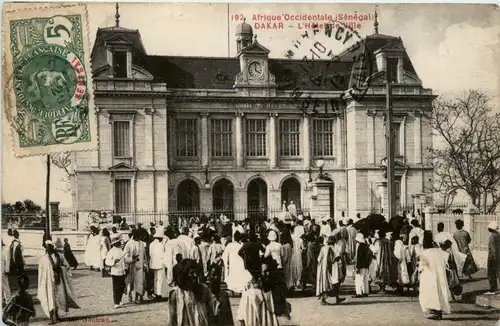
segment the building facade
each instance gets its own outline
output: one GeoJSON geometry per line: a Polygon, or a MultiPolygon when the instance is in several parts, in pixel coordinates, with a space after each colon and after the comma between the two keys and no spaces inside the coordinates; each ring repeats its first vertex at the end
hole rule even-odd
{"type": "Polygon", "coordinates": [[[425,148],[432,146],[431,130],[425,118],[431,111],[432,91],[423,87],[400,38],[375,33],[365,38],[353,48],[339,55],[337,64],[333,65],[327,60],[315,60],[315,74],[342,76],[335,89],[328,83],[297,83],[310,77],[302,68],[303,60],[269,58],[269,50],[258,42],[250,25],[243,23],[237,27],[237,58],[151,56],[146,53],[139,31],[116,26],[98,30],[92,54],[92,65],[100,147],[97,152],[79,152],[74,154],[73,199],[76,211],[107,210],[125,214],[139,210],[166,211],[214,210],[235,211],[238,218],[244,218],[243,210],[272,210],[292,201],[298,209],[310,210],[312,215],[352,216],[386,208],[387,192],[381,167],[385,157],[385,70],[390,69],[393,98],[396,162],[396,189],[398,205],[402,207],[425,200],[431,192],[433,173],[430,163],[425,156],[425,148]],[[307,100],[329,112],[322,114],[304,110],[307,100]],[[371,67],[362,78],[353,75],[357,64],[371,67]],[[361,81],[366,87],[362,96],[348,97],[361,81]],[[352,58],[353,54],[370,53],[357,63],[352,58]]]}

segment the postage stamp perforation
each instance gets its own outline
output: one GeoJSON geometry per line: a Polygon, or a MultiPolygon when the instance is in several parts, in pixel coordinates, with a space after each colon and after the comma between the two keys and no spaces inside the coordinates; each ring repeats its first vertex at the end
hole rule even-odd
{"type": "MultiPolygon", "coordinates": [[[[10,27],[14,24],[30,24],[23,33],[29,32],[31,45],[40,46],[47,41],[43,23],[39,26],[33,22],[38,19],[52,21],[51,16],[55,20],[59,17],[65,17],[71,25],[70,41],[62,40],[60,47],[65,49],[67,53],[74,54],[75,60],[83,65],[85,77],[78,75],[74,76],[77,88],[81,85],[85,87],[80,98],[80,103],[73,107],[74,112],[64,116],[61,121],[65,124],[65,121],[77,123],[74,129],[79,135],[74,142],[67,142],[68,136],[61,141],[55,142],[54,126],[46,123],[43,117],[30,116],[13,106],[19,100],[11,95],[15,90],[16,67],[9,64],[8,60],[5,55],[2,63],[4,74],[4,113],[10,130],[6,141],[11,141],[16,157],[22,157],[71,152],[93,151],[98,150],[99,140],[97,130],[97,124],[93,100],[94,96],[91,77],[90,60],[91,46],[88,19],[88,9],[86,4],[55,4],[24,7],[10,6],[4,12],[4,17],[13,18],[8,22],[4,22],[3,35],[15,36],[15,29],[10,27]],[[48,144],[42,146],[26,136],[26,129],[23,124],[30,123],[37,123],[36,129],[29,130],[31,137],[48,144]],[[20,22],[19,18],[23,18],[25,22],[20,22]],[[33,18],[28,17],[32,14],[33,18]]],[[[11,64],[24,55],[22,51],[18,51],[15,43],[11,42],[10,47],[4,46],[4,53],[9,50],[11,64]]],[[[44,46],[59,47],[49,43],[44,46]]],[[[74,69],[78,72],[76,64],[74,69]]],[[[56,28],[54,34],[58,33],[56,28]]]]}

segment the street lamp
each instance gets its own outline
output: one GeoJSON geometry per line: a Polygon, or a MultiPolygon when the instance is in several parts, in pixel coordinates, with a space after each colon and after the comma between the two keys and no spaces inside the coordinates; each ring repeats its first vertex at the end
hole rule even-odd
{"type": "Polygon", "coordinates": [[[320,158],[316,161],[316,165],[319,169],[319,173],[318,178],[321,179],[324,175],[323,168],[325,164],[324,160],[322,159],[324,158],[320,158]]]}
{"type": "Polygon", "coordinates": [[[205,182],[204,186],[206,190],[210,189],[210,183],[208,175],[209,173],[208,165],[205,165],[204,174],[205,172],[205,182]]]}

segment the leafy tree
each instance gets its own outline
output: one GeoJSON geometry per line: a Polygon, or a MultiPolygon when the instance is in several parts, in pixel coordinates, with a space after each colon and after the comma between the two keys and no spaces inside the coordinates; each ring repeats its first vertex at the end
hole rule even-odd
{"type": "Polygon", "coordinates": [[[447,198],[453,197],[457,190],[462,190],[466,192],[475,206],[482,208],[483,212],[493,212],[500,201],[500,113],[493,111],[490,97],[484,92],[479,90],[469,90],[461,97],[450,100],[439,98],[433,102],[433,115],[428,120],[439,143],[432,148],[428,148],[428,153],[434,164],[434,171],[439,185],[436,189],[447,198]]]}
{"type": "Polygon", "coordinates": [[[27,199],[23,201],[17,201],[13,204],[9,203],[2,205],[2,213],[4,222],[9,223],[15,223],[20,227],[32,225],[35,222],[39,221],[41,216],[43,212],[42,208],[31,200],[27,199]]]}

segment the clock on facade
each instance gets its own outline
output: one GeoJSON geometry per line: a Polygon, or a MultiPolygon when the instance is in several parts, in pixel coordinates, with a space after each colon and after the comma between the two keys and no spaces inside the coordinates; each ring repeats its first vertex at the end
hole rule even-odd
{"type": "Polygon", "coordinates": [[[262,65],[258,62],[252,62],[248,67],[248,72],[251,77],[261,77],[263,74],[263,70],[262,65]]]}

